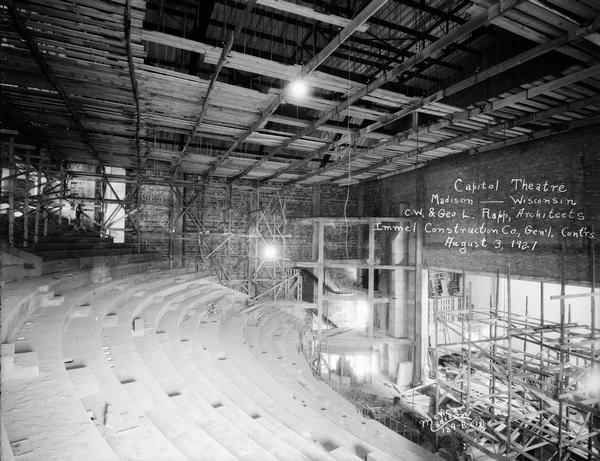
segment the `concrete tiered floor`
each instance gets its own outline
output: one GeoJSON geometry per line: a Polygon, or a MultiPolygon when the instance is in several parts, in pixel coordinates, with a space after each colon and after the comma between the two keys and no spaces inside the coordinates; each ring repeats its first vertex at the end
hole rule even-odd
{"type": "Polygon", "coordinates": [[[3,320],[9,320],[2,333],[2,460],[159,460],[245,460],[249,461],[302,460],[416,460],[437,459],[434,455],[373,421],[362,418],[347,401],[314,378],[298,347],[304,320],[285,307],[266,306],[247,310],[245,296],[223,287],[208,275],[166,269],[162,263],[123,261],[99,272],[93,268],[7,284],[3,292],[3,320]]]}

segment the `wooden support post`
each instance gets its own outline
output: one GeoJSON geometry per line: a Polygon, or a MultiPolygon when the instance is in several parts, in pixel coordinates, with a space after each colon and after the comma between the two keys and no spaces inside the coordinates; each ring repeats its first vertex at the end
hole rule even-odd
{"type": "MultiPolygon", "coordinates": [[[[183,239],[181,238],[183,235],[183,213],[181,213],[181,208],[185,206],[183,194],[183,185],[181,190],[179,190],[180,185],[173,184],[171,188],[171,198],[172,196],[171,206],[169,211],[171,226],[171,241],[170,239],[171,256],[173,263],[177,264],[177,267],[184,267],[183,248],[183,239]]],[[[176,172],[175,176],[180,176],[180,174],[176,172]]]]}
{"type": "Polygon", "coordinates": [[[323,305],[324,268],[324,222],[319,221],[317,225],[318,226],[317,237],[317,277],[318,279],[316,296],[317,310],[317,325],[319,344],[321,344],[322,338],[322,327],[323,305]]]}
{"type": "Polygon", "coordinates": [[[375,239],[374,230],[375,226],[373,217],[369,221],[368,264],[368,316],[367,329],[369,340],[370,351],[373,351],[374,319],[374,267],[376,262],[375,259],[375,239]]]}
{"type": "MultiPolygon", "coordinates": [[[[257,294],[256,273],[258,258],[258,238],[254,237],[250,237],[248,240],[248,265],[247,269],[248,273],[247,290],[250,298],[254,298],[257,294]]],[[[260,198],[258,188],[255,194],[250,195],[248,215],[249,228],[248,229],[248,235],[255,236],[258,234],[258,214],[260,198]]]]}
{"type": "MultiPolygon", "coordinates": [[[[465,318],[464,314],[459,314],[461,323],[460,337],[461,343],[461,357],[463,357],[464,351],[466,346],[465,341],[465,337],[466,325],[465,318]]],[[[463,312],[466,308],[467,300],[466,286],[466,275],[465,271],[462,271],[461,276],[461,284],[462,306],[461,305],[463,312]]],[[[461,360],[461,370],[463,373],[460,383],[461,395],[461,404],[465,399],[465,395],[468,401],[469,396],[465,394],[465,380],[464,381],[465,365],[464,360],[461,360]]]]}
{"type": "MultiPolygon", "coordinates": [[[[529,308],[528,303],[528,296],[526,296],[525,299],[525,328],[527,331],[528,325],[529,308]]],[[[525,335],[523,339],[524,342],[523,347],[524,353],[528,352],[527,351],[527,335],[525,335]]]]}
{"type": "Polygon", "coordinates": [[[42,177],[41,159],[37,170],[37,188],[36,192],[37,198],[36,196],[37,201],[35,218],[34,225],[34,243],[38,243],[39,239],[39,226],[42,210],[42,185],[41,181],[42,177]]]}
{"type": "Polygon", "coordinates": [[[44,205],[43,210],[43,234],[44,238],[46,238],[48,234],[48,224],[49,216],[47,208],[44,205]]]}
{"type": "MultiPolygon", "coordinates": [[[[45,187],[42,187],[42,194],[40,198],[42,203],[43,217],[43,234],[44,238],[47,237],[48,227],[48,212],[47,208],[44,203],[44,197],[45,187]]],[[[40,160],[40,176],[42,173],[42,168],[48,158],[45,153],[40,160]]],[[[45,185],[48,186],[48,180],[45,185]]]]}
{"type": "Polygon", "coordinates": [[[557,442],[558,446],[558,458],[556,459],[562,460],[563,450],[563,423],[564,405],[562,396],[563,392],[564,366],[564,351],[563,347],[565,338],[565,263],[566,244],[563,238],[561,252],[561,287],[560,310],[560,338],[559,342],[560,346],[559,355],[559,372],[557,390],[559,408],[558,419],[558,438],[557,442]]]}
{"type": "Polygon", "coordinates": [[[137,209],[136,217],[130,219],[136,219],[137,223],[136,236],[136,249],[138,254],[142,253],[141,252],[141,243],[142,235],[141,237],[142,227],[142,209],[141,188],[142,186],[140,173],[139,169],[137,173],[136,192],[136,211],[137,209]]]}
{"type": "MultiPolygon", "coordinates": [[[[440,406],[440,378],[438,353],[439,335],[439,326],[440,322],[438,292],[436,285],[434,288],[434,294],[435,300],[433,312],[434,332],[433,359],[433,367],[436,385],[435,388],[435,414],[438,414],[440,406]]],[[[437,430],[434,434],[434,448],[438,449],[439,443],[439,438],[437,430]]]]}
{"type": "Polygon", "coordinates": [[[494,370],[494,360],[496,360],[497,348],[498,325],[499,303],[500,287],[499,289],[500,279],[500,269],[497,269],[496,274],[495,292],[493,324],[490,328],[492,330],[490,335],[492,342],[492,363],[490,364],[491,382],[491,391],[492,395],[491,399],[492,405],[491,412],[493,417],[495,416],[496,392],[496,374],[494,370]]]}
{"type": "MultiPolygon", "coordinates": [[[[318,261],[319,257],[319,222],[313,222],[312,227],[312,261],[318,261]]],[[[312,216],[316,217],[320,216],[320,186],[313,186],[312,193],[312,216]]],[[[313,300],[316,304],[318,295],[318,287],[314,287],[313,283],[313,300]]],[[[318,274],[316,274],[318,278],[318,274]]]]}
{"type": "Polygon", "coordinates": [[[58,223],[60,227],[62,224],[62,210],[63,206],[64,190],[64,168],[62,163],[61,161],[60,170],[60,174],[61,188],[59,198],[58,207],[59,205],[58,214],[58,223]]]}
{"type": "MultiPolygon", "coordinates": [[[[590,324],[591,328],[591,338],[592,342],[591,347],[591,358],[595,358],[596,355],[595,350],[596,308],[596,299],[594,295],[596,291],[596,273],[595,248],[594,239],[590,239],[591,267],[591,292],[592,296],[590,298],[591,322],[590,324]]],[[[593,446],[592,437],[588,437],[588,461],[592,460],[593,452],[592,454],[593,446]]],[[[589,433],[593,433],[595,429],[594,413],[592,412],[590,416],[589,425],[588,427],[589,433]]],[[[591,364],[592,374],[594,374],[596,370],[596,361],[592,359],[591,364]]],[[[594,223],[590,232],[594,233],[594,223]]]]}
{"type": "MultiPolygon", "coordinates": [[[[105,218],[105,212],[106,202],[105,202],[107,190],[108,181],[107,176],[103,175],[100,182],[100,215],[98,221],[100,224],[100,234],[103,238],[106,234],[106,227],[107,221],[105,218]]],[[[118,198],[115,193],[115,199],[119,199],[118,198]]]]}
{"type": "Polygon", "coordinates": [[[15,177],[16,169],[15,169],[14,146],[14,139],[11,135],[9,142],[9,175],[8,188],[9,198],[8,221],[8,240],[10,247],[14,246],[14,196],[16,184],[15,177]]]}
{"type": "Polygon", "coordinates": [[[465,371],[467,379],[466,392],[467,399],[466,400],[466,413],[469,414],[471,409],[471,388],[472,350],[471,346],[472,338],[472,329],[473,309],[473,305],[471,301],[471,289],[472,285],[469,281],[469,294],[467,310],[468,311],[467,322],[467,366],[465,371]]]}
{"type": "Polygon", "coordinates": [[[29,201],[30,179],[30,171],[31,165],[30,152],[28,149],[26,152],[26,164],[25,179],[24,198],[23,221],[23,247],[26,248],[28,247],[28,232],[29,210],[29,201]]]}
{"type": "Polygon", "coordinates": [[[511,451],[513,445],[512,434],[512,413],[513,397],[512,374],[512,325],[512,313],[511,290],[511,283],[510,264],[508,264],[506,269],[507,285],[507,335],[508,339],[507,343],[508,347],[508,352],[506,357],[507,367],[507,381],[508,394],[507,417],[506,421],[507,429],[507,452],[511,451]]]}
{"type": "MultiPolygon", "coordinates": [[[[230,183],[227,188],[227,231],[230,235],[232,232],[232,206],[233,208],[232,199],[232,184],[230,183]]],[[[231,239],[228,239],[227,248],[227,257],[229,258],[231,254],[231,239]]]]}
{"type": "Polygon", "coordinates": [[[412,387],[417,385],[423,380],[423,372],[426,360],[422,352],[426,349],[427,327],[426,316],[423,311],[429,306],[422,304],[427,292],[423,293],[422,260],[422,252],[423,238],[421,222],[417,220],[416,225],[415,254],[415,296],[414,307],[415,311],[414,316],[415,321],[414,334],[412,387]]]}
{"type": "MultiPolygon", "coordinates": [[[[541,311],[540,320],[541,329],[540,336],[540,355],[539,353],[540,361],[540,369],[544,368],[543,350],[544,338],[544,284],[542,281],[540,284],[540,307],[541,311]]],[[[541,412],[539,418],[539,424],[541,428],[544,421],[543,415],[541,412]]],[[[541,397],[539,401],[539,406],[540,410],[543,408],[544,402],[541,397]]],[[[543,446],[541,446],[538,451],[540,460],[543,452],[543,446]]]]}
{"type": "Polygon", "coordinates": [[[170,263],[170,268],[173,268],[174,239],[174,199],[173,180],[169,187],[169,203],[168,224],[169,240],[168,255],[170,263]]]}

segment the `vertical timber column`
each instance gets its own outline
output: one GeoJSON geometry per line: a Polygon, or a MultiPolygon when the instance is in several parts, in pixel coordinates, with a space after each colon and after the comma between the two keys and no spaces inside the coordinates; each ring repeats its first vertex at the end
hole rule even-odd
{"type": "MultiPolygon", "coordinates": [[[[47,238],[48,226],[48,216],[49,218],[48,210],[46,206],[43,206],[43,236],[47,238]]],[[[48,158],[47,153],[45,151],[40,160],[40,175],[42,171],[42,164],[45,164],[47,167],[47,162],[48,158]]],[[[41,199],[43,199],[43,197],[45,186],[42,190],[42,195],[41,199]]],[[[46,186],[48,186],[50,182],[46,181],[46,186]]]]}
{"type": "Polygon", "coordinates": [[[174,254],[174,197],[174,182],[172,176],[169,187],[169,196],[168,231],[168,235],[169,239],[168,243],[169,245],[168,249],[168,253],[170,264],[170,268],[173,268],[174,254]]]}
{"type": "MultiPolygon", "coordinates": [[[[182,186],[180,190],[178,190],[179,194],[174,194],[173,209],[173,256],[180,261],[178,267],[183,267],[184,263],[183,244],[184,240],[183,215],[183,205],[181,200],[179,200],[177,196],[181,197],[185,197],[185,188],[182,186]]],[[[178,174],[176,179],[180,179],[182,174],[178,174]]],[[[177,183],[173,187],[178,188],[177,183]]]]}
{"type": "Polygon", "coordinates": [[[136,187],[136,203],[135,208],[137,212],[135,217],[129,219],[136,219],[137,223],[136,236],[136,245],[137,253],[140,254],[141,252],[141,243],[142,221],[142,214],[141,191],[142,186],[141,181],[141,174],[139,169],[137,170],[136,187]]]}
{"type": "MultiPolygon", "coordinates": [[[[99,195],[100,204],[99,211],[94,213],[94,219],[97,219],[100,225],[100,233],[103,237],[107,235],[106,231],[107,217],[106,202],[105,202],[108,185],[108,181],[106,175],[106,170],[99,167],[100,171],[104,172],[100,181],[100,186],[99,195]]],[[[98,191],[96,191],[96,200],[98,197],[98,191]]],[[[110,175],[111,170],[109,166],[108,170],[110,175]]]]}
{"type": "MultiPolygon", "coordinates": [[[[591,352],[590,357],[596,357],[595,338],[596,340],[596,325],[598,325],[596,318],[596,297],[593,295],[596,291],[596,270],[595,249],[594,240],[590,238],[591,269],[591,291],[592,295],[590,300],[591,318],[591,352]]],[[[593,433],[596,427],[594,413],[591,413],[588,427],[589,433],[593,433]]],[[[592,460],[592,449],[593,451],[592,437],[589,437],[587,447],[589,451],[588,460],[592,460]]],[[[592,375],[595,375],[596,371],[596,361],[591,362],[592,375]]],[[[592,234],[595,230],[595,227],[592,223],[592,234]]]]}
{"type": "MultiPolygon", "coordinates": [[[[363,259],[365,255],[364,254],[364,232],[365,230],[363,225],[358,225],[358,238],[356,255],[357,259],[363,259]]],[[[358,202],[358,216],[362,218],[365,216],[364,205],[364,184],[361,182],[358,187],[359,187],[358,202]]],[[[356,269],[356,275],[360,280],[362,269],[356,269]]]]}
{"type": "Polygon", "coordinates": [[[39,160],[36,182],[37,182],[36,197],[37,202],[36,205],[36,210],[34,224],[34,243],[38,243],[39,237],[39,222],[41,214],[42,198],[42,187],[41,178],[42,174],[41,165],[41,160],[39,160]]]}
{"type": "Polygon", "coordinates": [[[422,282],[428,278],[428,274],[427,270],[423,270],[422,263],[422,251],[423,231],[419,220],[416,224],[415,261],[415,334],[413,376],[413,381],[412,385],[415,386],[422,381],[429,378],[428,373],[425,375],[425,368],[428,362],[427,358],[428,342],[428,326],[429,324],[427,312],[428,308],[428,293],[427,284],[422,282]]]}
{"type": "MultiPolygon", "coordinates": [[[[391,272],[390,295],[390,306],[388,332],[389,335],[395,338],[404,338],[408,337],[408,287],[409,283],[408,276],[408,271],[401,269],[396,269],[391,272]]],[[[391,242],[391,265],[408,265],[409,256],[408,245],[408,232],[398,232],[391,242]]]]}
{"type": "Polygon", "coordinates": [[[259,233],[258,230],[257,216],[259,208],[259,204],[260,198],[258,188],[256,191],[256,195],[251,193],[249,202],[248,219],[249,226],[248,229],[248,235],[251,236],[247,239],[248,245],[248,265],[247,269],[248,273],[247,281],[248,285],[247,289],[249,298],[254,298],[256,295],[257,287],[255,282],[257,265],[259,233]]]}
{"type": "Polygon", "coordinates": [[[317,275],[318,279],[316,296],[317,308],[317,316],[318,314],[317,324],[319,344],[321,344],[322,334],[323,301],[324,271],[324,221],[319,220],[318,224],[317,239],[318,239],[317,246],[317,275]]]}
{"type": "MultiPolygon", "coordinates": [[[[64,167],[62,162],[61,161],[60,170],[60,180],[61,182],[59,199],[58,212],[58,222],[59,226],[62,226],[62,210],[63,206],[64,188],[64,167]]],[[[28,171],[29,169],[29,160],[28,162],[28,171]]],[[[27,156],[29,156],[29,152],[28,151],[27,156]]]]}
{"type": "MultiPolygon", "coordinates": [[[[317,262],[319,253],[319,222],[313,222],[312,237],[312,260],[317,262]]],[[[320,216],[320,185],[314,185],[312,191],[312,216],[316,217],[320,216]]],[[[313,288],[313,300],[316,304],[318,297],[318,287],[312,284],[313,288]]],[[[318,278],[318,274],[316,274],[318,278]]]]}
{"type": "Polygon", "coordinates": [[[8,221],[8,241],[10,246],[14,246],[14,196],[16,183],[15,178],[16,171],[15,167],[14,150],[14,139],[15,138],[11,137],[9,143],[8,150],[9,148],[9,177],[8,186],[9,198],[8,221]]]}
{"type": "Polygon", "coordinates": [[[369,341],[370,350],[373,351],[373,340],[374,318],[374,276],[375,252],[374,217],[369,219],[368,252],[368,309],[367,330],[369,341]]]}
{"type": "MultiPolygon", "coordinates": [[[[28,235],[29,207],[30,171],[31,165],[30,152],[28,149],[26,152],[26,160],[25,183],[24,198],[23,221],[23,247],[27,249],[28,243],[28,235]]],[[[59,211],[59,216],[62,209],[61,205],[59,211]]]]}

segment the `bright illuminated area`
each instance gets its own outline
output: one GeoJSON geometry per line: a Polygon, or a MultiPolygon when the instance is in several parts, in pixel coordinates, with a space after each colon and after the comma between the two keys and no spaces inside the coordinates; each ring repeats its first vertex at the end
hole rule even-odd
{"type": "Polygon", "coordinates": [[[272,245],[266,245],[264,248],[263,255],[266,260],[271,260],[275,259],[278,255],[278,250],[276,246],[272,245]]]}
{"type": "Polygon", "coordinates": [[[584,374],[582,378],[580,387],[589,397],[598,398],[600,397],[600,371],[597,370],[592,372],[584,374]]]}
{"type": "Polygon", "coordinates": [[[301,99],[306,97],[309,93],[309,87],[305,80],[301,79],[297,79],[290,82],[287,88],[287,94],[293,99],[301,99]]]}
{"type": "Polygon", "coordinates": [[[0,52],[0,461],[600,461],[600,0],[3,0],[0,52]]]}

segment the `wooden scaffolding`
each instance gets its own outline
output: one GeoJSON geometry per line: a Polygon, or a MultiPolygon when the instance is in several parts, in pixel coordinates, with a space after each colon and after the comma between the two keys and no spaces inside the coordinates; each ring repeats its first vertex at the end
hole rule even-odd
{"type": "Polygon", "coordinates": [[[497,274],[495,299],[489,309],[475,309],[469,299],[458,309],[439,309],[440,303],[433,303],[434,335],[431,339],[433,368],[436,382],[435,412],[439,415],[443,402],[461,410],[464,421],[457,420],[438,433],[454,432],[460,435],[474,459],[518,460],[600,460],[600,382],[598,353],[600,332],[595,324],[595,300],[598,296],[593,282],[589,293],[565,295],[564,268],[560,295],[549,297],[554,306],[544,306],[544,283],[540,284],[542,304],[541,318],[535,319],[526,314],[517,314],[510,300],[511,281],[510,266],[505,274],[506,302],[502,309],[498,306],[500,270],[497,274]],[[572,322],[564,300],[577,297],[587,297],[590,301],[591,325],[584,325],[572,322]],[[544,320],[544,308],[560,308],[560,321],[544,320]],[[451,356],[456,358],[450,372],[440,365],[440,360],[451,356]]]}

